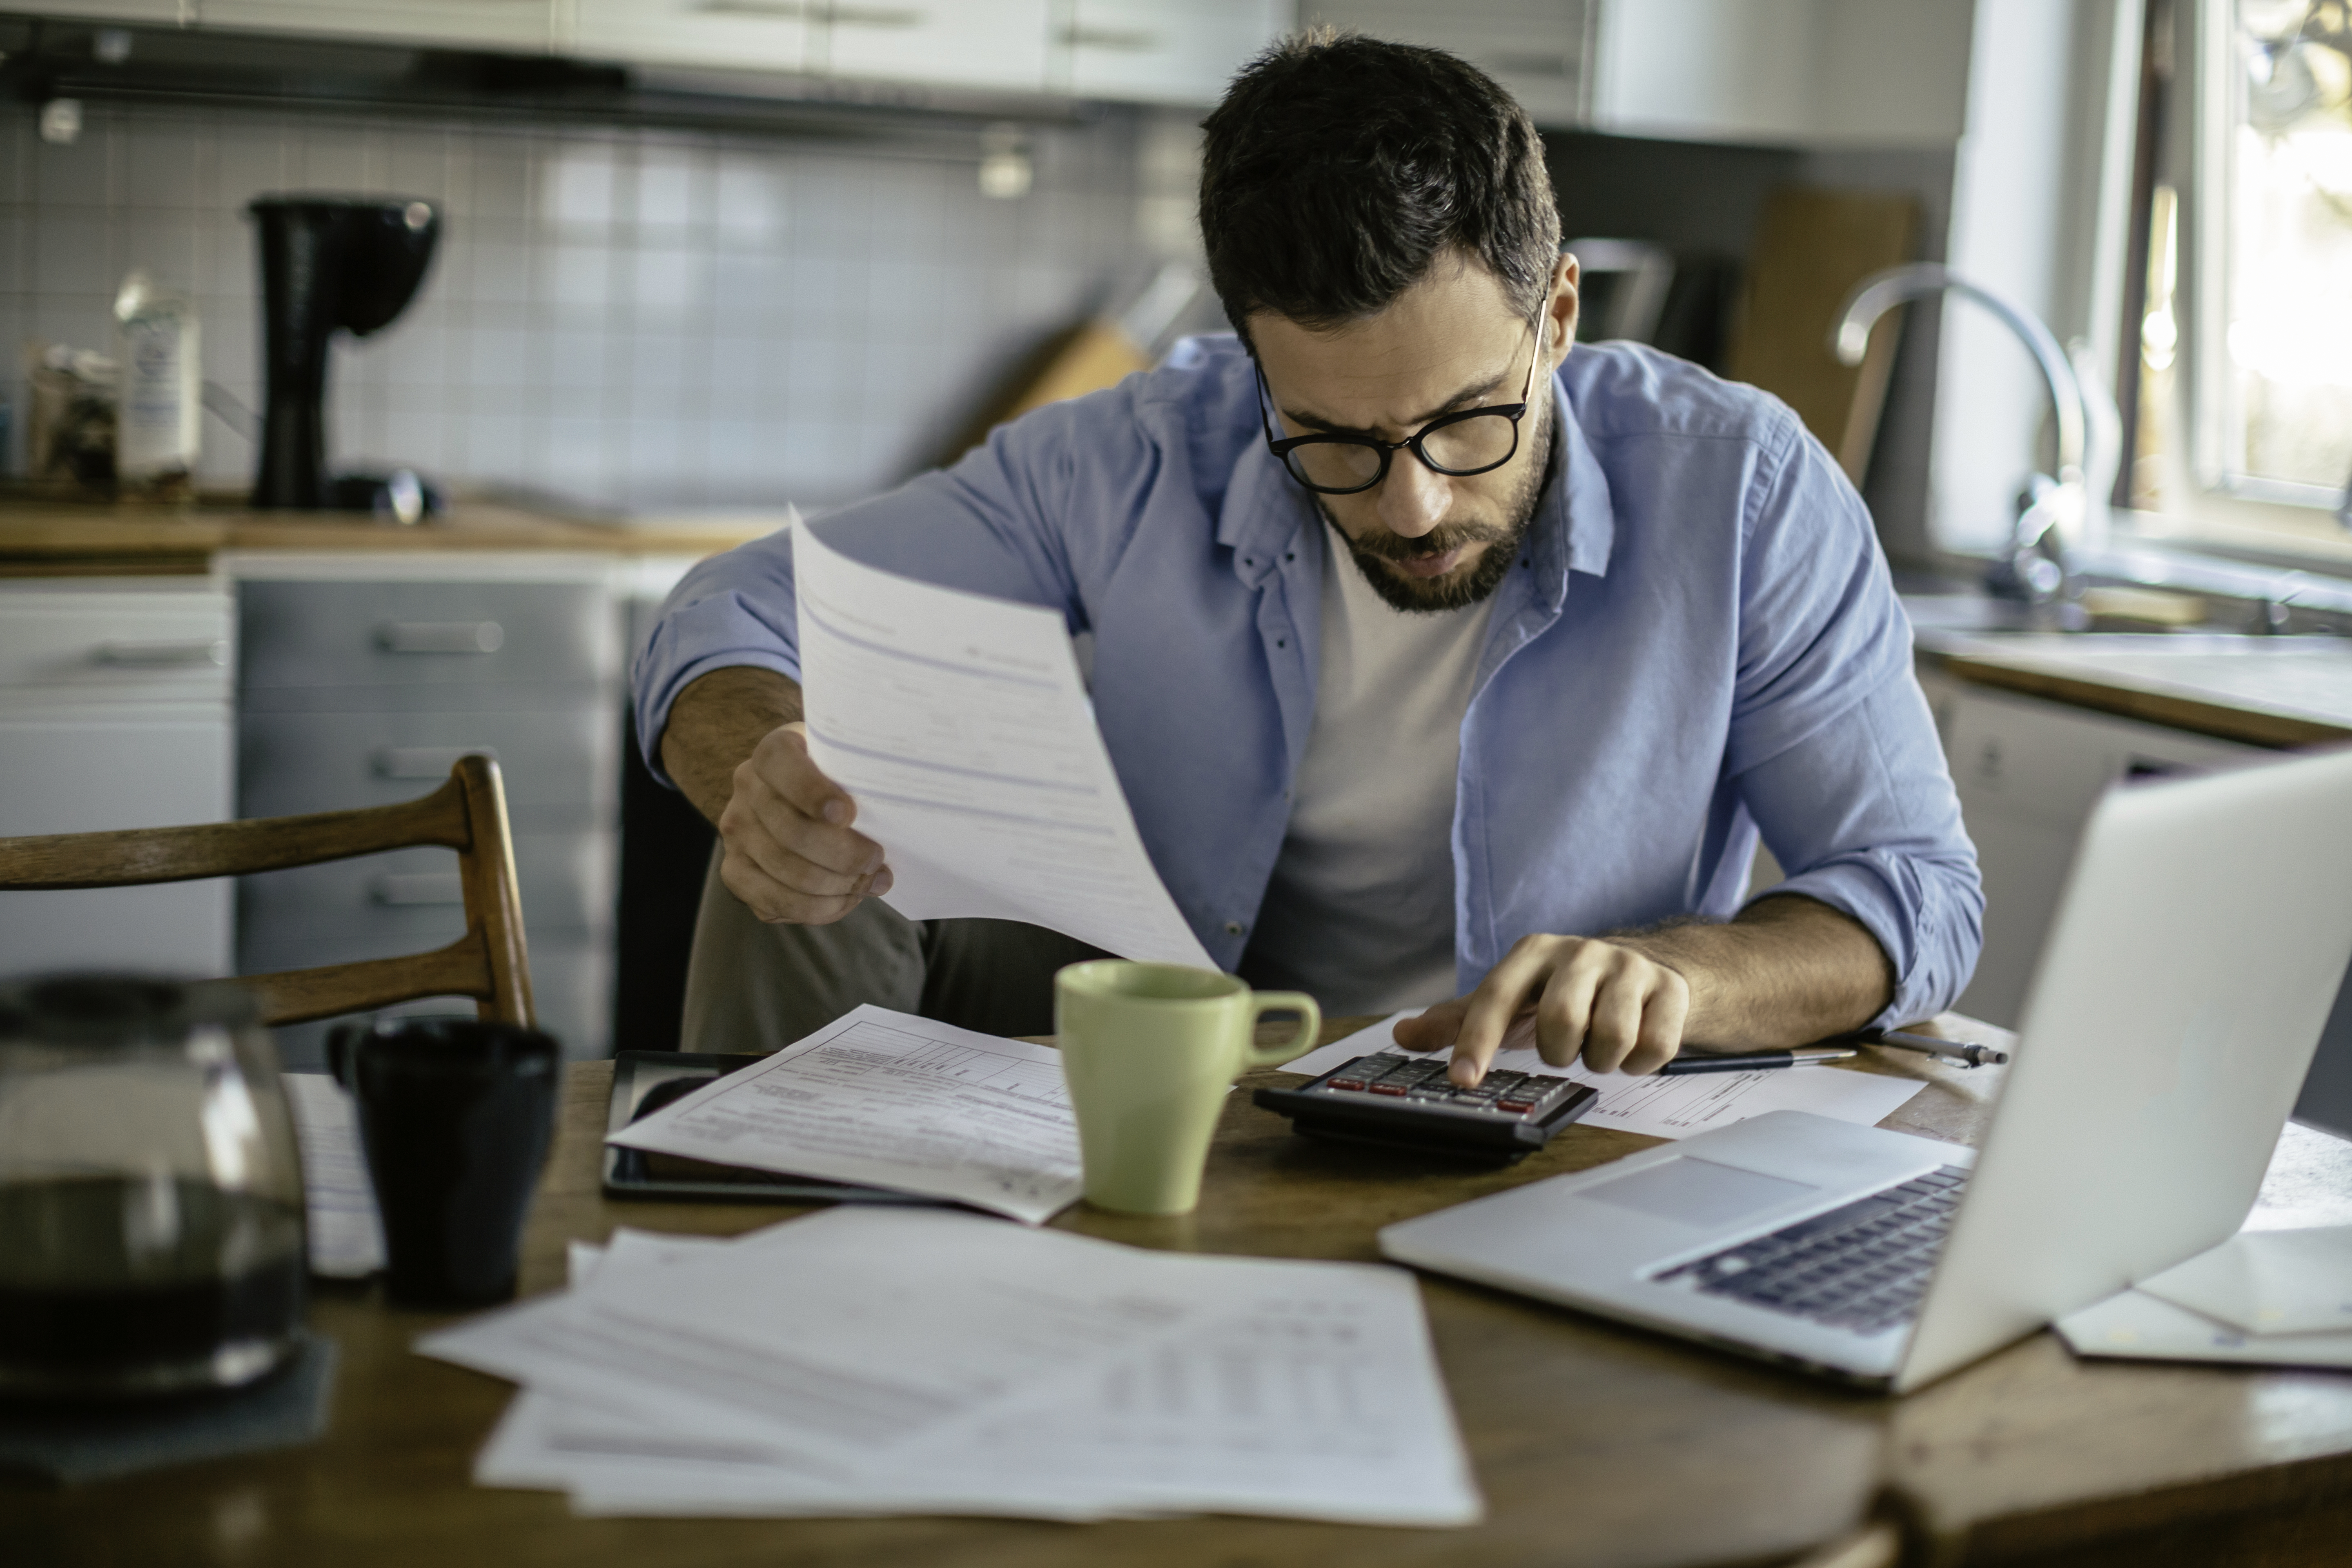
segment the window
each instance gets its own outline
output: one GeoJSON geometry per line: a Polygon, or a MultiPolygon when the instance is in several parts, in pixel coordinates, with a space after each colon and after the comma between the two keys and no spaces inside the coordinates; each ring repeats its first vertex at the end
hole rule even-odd
{"type": "Polygon", "coordinates": [[[2147,268],[2137,342],[2136,432],[2128,499],[2139,509],[2342,539],[2333,517],[2352,481],[2352,0],[2151,0],[2144,90],[2158,100],[2142,110],[2168,121],[2167,95],[2187,121],[2158,142],[2144,209],[2147,268]],[[2168,58],[2176,48],[2194,51],[2186,96],[2174,91],[2168,58]]]}

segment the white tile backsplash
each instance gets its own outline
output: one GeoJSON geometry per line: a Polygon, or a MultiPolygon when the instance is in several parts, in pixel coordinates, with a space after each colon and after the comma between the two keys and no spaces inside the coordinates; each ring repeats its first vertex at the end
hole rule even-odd
{"type": "MultiPolygon", "coordinates": [[[[704,133],[89,102],[77,144],[41,143],[29,107],[0,108],[0,377],[23,426],[22,339],[108,346],[109,306],[124,269],[140,265],[194,295],[204,318],[204,374],[257,411],[261,404],[257,267],[246,204],[269,191],[318,190],[423,196],[444,208],[442,243],[417,300],[373,339],[339,342],[330,403],[331,456],[339,467],[410,463],[443,483],[524,484],[597,504],[659,508],[833,504],[883,488],[939,456],[937,447],[1034,347],[1150,267],[1139,224],[1138,121],[1123,115],[1035,132],[1038,183],[1021,202],[992,202],[977,193],[973,158],[920,153],[902,146],[704,133]]],[[[249,480],[254,452],[220,420],[204,422],[205,482],[231,489],[249,480]]]]}

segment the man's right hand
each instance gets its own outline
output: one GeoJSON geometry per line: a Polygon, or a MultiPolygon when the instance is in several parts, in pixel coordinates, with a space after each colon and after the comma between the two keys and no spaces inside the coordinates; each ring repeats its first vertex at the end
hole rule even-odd
{"type": "Polygon", "coordinates": [[[731,667],[713,670],[692,682],[676,698],[659,746],[664,767],[685,794],[719,829],[723,848],[722,883],[762,921],[821,925],[842,919],[866,897],[888,891],[892,880],[879,845],[855,831],[856,802],[816,767],[808,755],[798,684],[764,668],[731,667]]]}
{"type": "Polygon", "coordinates": [[[824,925],[843,919],[866,897],[887,892],[893,880],[881,847],[853,829],[856,807],[852,797],[819,771],[807,753],[804,723],[794,721],[770,731],[734,771],[732,792],[717,822],[724,851],[720,873],[723,883],[763,921],[824,925]]]}

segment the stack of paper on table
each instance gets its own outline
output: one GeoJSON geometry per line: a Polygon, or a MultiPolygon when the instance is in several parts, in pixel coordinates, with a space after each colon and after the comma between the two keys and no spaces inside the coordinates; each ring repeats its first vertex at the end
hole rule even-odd
{"type": "Polygon", "coordinates": [[[2352,1367],[2352,1226],[2315,1228],[2242,1232],[2228,1242],[2058,1322],[2057,1331],[2078,1355],[2105,1357],[2231,1362],[2290,1366],[2352,1367]]]}
{"type": "Polygon", "coordinates": [[[1410,1275],[1383,1266],[1163,1254],[942,1210],[844,1206],[727,1242],[620,1232],[602,1256],[576,1248],[573,1289],[424,1337],[417,1350],[525,1385],[476,1464],[480,1484],[565,1489],[582,1513],[803,1516],[948,1512],[1076,1520],[1218,1511],[1423,1526],[1474,1523],[1482,1513],[1410,1275]]]}
{"type": "Polygon", "coordinates": [[[311,1273],[331,1278],[362,1278],[383,1267],[385,1255],[380,1216],[350,1097],[331,1075],[289,1072],[280,1075],[299,1139],[306,1200],[309,1259],[311,1273]]]}
{"type": "Polygon", "coordinates": [[[607,1139],[608,1142],[719,1163],[880,1186],[958,1202],[1037,1225],[1078,1198],[1083,1184],[1076,1124],[1055,1050],[865,1005],[761,1062],[717,1079],[607,1139]]]}
{"type": "MultiPolygon", "coordinates": [[[[1580,1060],[1563,1068],[1545,1063],[1532,1044],[1532,1019],[1513,1027],[1489,1069],[1559,1075],[1595,1088],[1601,1097],[1579,1123],[1675,1140],[1776,1110],[1797,1110],[1863,1125],[1874,1125],[1926,1087],[1921,1079],[1811,1068],[1659,1077],[1593,1072],[1580,1060]]],[[[1422,1011],[1411,1008],[1286,1064],[1283,1070],[1317,1077],[1357,1057],[1379,1051],[1405,1055],[1393,1042],[1393,1025],[1422,1011]]]]}

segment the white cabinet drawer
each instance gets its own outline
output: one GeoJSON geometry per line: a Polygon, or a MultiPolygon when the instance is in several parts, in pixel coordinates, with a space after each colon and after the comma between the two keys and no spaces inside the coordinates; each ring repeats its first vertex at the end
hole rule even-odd
{"type": "Polygon", "coordinates": [[[234,620],[228,594],[209,588],[154,590],[9,584],[0,589],[0,701],[54,703],[227,700],[233,687],[234,620]]]}
{"type": "Polygon", "coordinates": [[[489,753],[499,763],[508,805],[519,830],[536,817],[542,827],[559,819],[581,826],[604,826],[614,812],[620,767],[618,726],[608,708],[602,705],[539,711],[467,713],[247,713],[240,722],[240,815],[263,817],[387,805],[420,797],[445,783],[457,756],[475,751],[489,753]]]}
{"type": "Polygon", "coordinates": [[[1940,716],[1948,718],[1944,736],[1956,785],[1965,805],[1982,803],[2069,829],[2079,826],[2105,788],[2122,777],[2206,765],[2252,753],[2254,748],[2027,698],[1963,688],[1940,716]]]}
{"type": "MultiPolygon", "coordinates": [[[[602,587],[584,584],[361,581],[248,581],[242,585],[244,683],[249,709],[256,697],[294,691],[385,692],[513,684],[578,687],[617,679],[623,664],[616,615],[602,587]]],[[[378,704],[353,696],[340,704],[344,711],[378,704]]]]}
{"type": "MultiPolygon", "coordinates": [[[[0,720],[0,837],[106,831],[225,820],[232,806],[231,727],[226,706],[205,718],[200,705],[185,704],[153,711],[110,706],[77,717],[0,720]]],[[[0,892],[0,973],[57,968],[144,969],[207,975],[229,972],[231,905],[229,883],[213,880],[112,889],[0,892]]]]}

